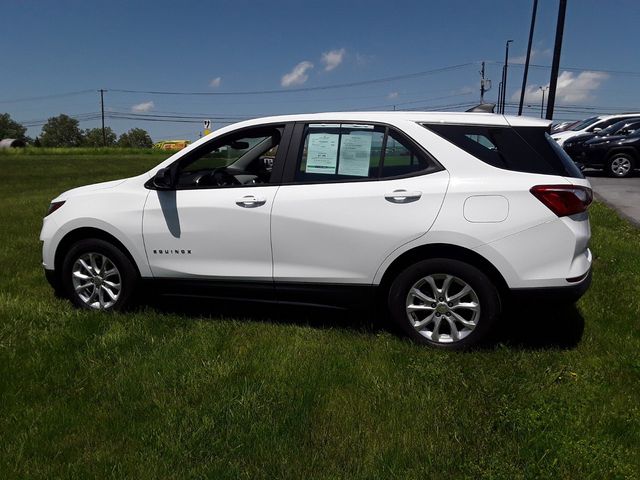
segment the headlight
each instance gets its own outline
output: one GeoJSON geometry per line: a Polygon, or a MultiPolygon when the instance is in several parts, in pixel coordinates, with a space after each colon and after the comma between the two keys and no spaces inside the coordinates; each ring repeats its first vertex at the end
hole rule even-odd
{"type": "Polygon", "coordinates": [[[59,201],[57,202],[51,202],[47,213],[45,216],[45,217],[51,214],[57,210],[64,205],[65,201],[59,201]]]}

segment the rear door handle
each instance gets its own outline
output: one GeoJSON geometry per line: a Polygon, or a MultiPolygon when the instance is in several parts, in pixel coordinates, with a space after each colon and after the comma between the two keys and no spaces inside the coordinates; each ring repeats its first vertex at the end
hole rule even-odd
{"type": "Polygon", "coordinates": [[[385,194],[385,199],[392,203],[396,203],[401,204],[415,202],[421,198],[422,192],[417,191],[413,191],[409,192],[403,189],[395,190],[393,192],[385,194]]]}
{"type": "Polygon", "coordinates": [[[253,195],[246,195],[236,201],[236,205],[245,208],[254,208],[262,206],[266,203],[266,198],[261,197],[257,197],[253,195]]]}

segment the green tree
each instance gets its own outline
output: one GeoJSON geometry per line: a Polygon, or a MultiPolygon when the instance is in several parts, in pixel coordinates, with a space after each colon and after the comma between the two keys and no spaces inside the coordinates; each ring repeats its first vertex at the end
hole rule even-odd
{"type": "Polygon", "coordinates": [[[58,116],[49,118],[47,122],[42,128],[42,133],[40,139],[42,145],[46,147],[74,147],[82,145],[83,141],[83,135],[80,129],[78,120],[72,118],[64,114],[58,116]]]}
{"type": "Polygon", "coordinates": [[[121,135],[118,141],[118,146],[124,147],[143,148],[151,148],[153,144],[152,140],[147,131],[143,129],[139,128],[134,128],[126,132],[121,135]]]}
{"type": "Polygon", "coordinates": [[[19,123],[13,120],[8,113],[0,114],[0,139],[9,138],[15,139],[26,140],[25,134],[27,129],[19,123]]]}
{"type": "Polygon", "coordinates": [[[108,147],[115,146],[117,138],[117,136],[113,130],[109,127],[105,127],[106,146],[103,142],[103,137],[102,128],[87,129],[83,132],[84,140],[84,145],[94,147],[98,147],[107,146],[108,147]]]}

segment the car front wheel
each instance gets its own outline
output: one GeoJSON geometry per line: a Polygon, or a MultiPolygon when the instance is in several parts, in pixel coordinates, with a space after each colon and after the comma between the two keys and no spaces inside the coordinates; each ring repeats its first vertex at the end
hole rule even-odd
{"type": "Polygon", "coordinates": [[[613,155],[609,160],[608,167],[610,175],[615,177],[622,178],[630,176],[633,171],[634,167],[634,159],[630,155],[622,153],[618,153],[613,155]]]}
{"type": "Polygon", "coordinates": [[[63,287],[69,299],[78,307],[94,310],[121,310],[128,304],[137,283],[137,272],[132,263],[122,251],[110,243],[100,239],[86,239],[78,242],[71,247],[64,260],[62,272],[63,287]]]}
{"type": "Polygon", "coordinates": [[[409,267],[399,274],[390,288],[388,300],[390,313],[393,319],[408,336],[419,343],[439,348],[458,350],[475,346],[487,339],[500,311],[500,302],[497,290],[488,277],[476,267],[457,260],[447,259],[432,259],[419,262],[409,267]]]}

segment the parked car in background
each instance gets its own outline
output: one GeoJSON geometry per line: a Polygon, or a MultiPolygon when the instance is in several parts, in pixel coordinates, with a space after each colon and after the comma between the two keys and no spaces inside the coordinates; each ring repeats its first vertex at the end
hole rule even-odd
{"type": "Polygon", "coordinates": [[[563,146],[564,142],[571,138],[584,133],[596,133],[613,124],[628,118],[640,117],[640,112],[634,113],[626,113],[610,115],[595,116],[586,119],[566,130],[555,133],[552,133],[552,138],[557,141],[560,146],[563,146]]]}
{"type": "Polygon", "coordinates": [[[605,170],[609,175],[620,178],[632,175],[635,168],[639,167],[640,151],[640,130],[637,126],[634,131],[630,131],[625,135],[620,135],[605,137],[596,137],[581,144],[572,154],[576,160],[585,168],[591,168],[605,170]]]}
{"type": "Polygon", "coordinates": [[[561,122],[554,124],[552,124],[550,132],[552,133],[564,131],[579,123],[581,121],[579,120],[577,121],[567,121],[561,122]]]}
{"type": "Polygon", "coordinates": [[[579,162],[579,157],[583,152],[582,145],[588,141],[598,137],[607,137],[610,141],[627,135],[640,128],[640,117],[634,117],[617,122],[604,129],[597,132],[581,134],[570,138],[564,142],[563,147],[564,149],[574,161],[579,162]]]}
{"type": "Polygon", "coordinates": [[[522,308],[525,300],[546,305],[575,302],[588,288],[591,277],[590,227],[587,210],[593,195],[588,181],[562,149],[548,135],[549,121],[481,113],[396,112],[344,112],[259,118],[222,128],[180,151],[144,175],[82,187],[63,193],[53,200],[41,231],[44,270],[53,287],[81,309],[119,310],[133,300],[138,285],[151,284],[156,292],[262,301],[351,307],[383,305],[405,333],[417,342],[441,348],[460,349],[480,343],[501,325],[497,320],[506,303],[522,308]]]}

